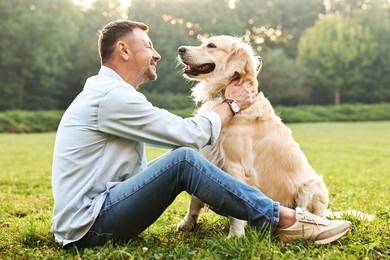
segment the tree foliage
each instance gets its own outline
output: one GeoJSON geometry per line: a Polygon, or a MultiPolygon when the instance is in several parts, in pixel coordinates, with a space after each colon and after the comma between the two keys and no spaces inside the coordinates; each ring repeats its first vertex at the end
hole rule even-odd
{"type": "Polygon", "coordinates": [[[276,104],[295,105],[302,103],[310,96],[309,88],[306,86],[304,77],[306,68],[303,66],[295,59],[288,57],[283,48],[277,48],[264,51],[263,58],[266,61],[259,76],[260,88],[272,102],[276,104]]]}
{"type": "Polygon", "coordinates": [[[127,11],[122,8],[119,0],[95,0],[89,8],[85,9],[81,8],[81,13],[82,19],[80,23],[80,27],[75,40],[71,45],[71,51],[68,57],[72,64],[72,66],[68,74],[70,76],[63,79],[66,85],[66,88],[61,99],[60,107],[66,108],[74,98],[83,88],[85,80],[89,77],[96,74],[100,67],[100,59],[98,53],[98,46],[97,42],[98,38],[98,31],[106,24],[114,20],[123,18],[127,11]]]}
{"type": "MultiPolygon", "coordinates": [[[[203,0],[170,1],[162,0],[133,0],[129,15],[130,19],[145,21],[151,27],[150,34],[155,46],[162,56],[162,61],[159,62],[158,69],[159,79],[145,86],[146,94],[150,91],[158,91],[162,92],[171,91],[188,95],[191,84],[185,85],[181,74],[181,70],[176,67],[177,48],[181,45],[199,44],[206,38],[213,35],[227,34],[237,36],[242,36],[245,41],[249,42],[261,56],[263,51],[268,49],[272,52],[272,48],[282,48],[285,55],[295,59],[297,46],[300,35],[307,27],[313,25],[319,13],[325,10],[321,0],[316,0],[306,4],[306,0],[296,0],[292,3],[281,0],[259,0],[255,1],[249,0],[232,1],[220,0],[211,1],[203,0]],[[235,3],[234,6],[228,3],[235,3]]],[[[288,102],[294,103],[294,97],[303,96],[296,88],[302,87],[294,83],[287,87],[291,91],[285,91],[281,85],[275,85],[292,80],[292,75],[296,75],[294,79],[299,77],[292,67],[284,66],[288,71],[279,70],[277,74],[281,77],[277,80],[266,76],[262,80],[263,86],[267,89],[278,89],[282,92],[272,91],[272,99],[276,101],[288,100],[288,102]],[[291,93],[295,92],[291,98],[286,97],[285,93],[291,93]]],[[[279,62],[274,60],[267,62],[264,71],[268,71],[267,65],[279,62]]],[[[270,58],[275,58],[271,54],[270,58]]]]}
{"type": "Polygon", "coordinates": [[[0,30],[0,110],[17,109],[64,109],[82,89],[86,79],[98,71],[100,64],[97,47],[98,30],[110,21],[122,18],[145,22],[150,28],[149,35],[162,58],[157,67],[158,79],[145,85],[142,91],[159,105],[168,108],[179,108],[193,105],[187,95],[192,84],[183,79],[181,69],[177,62],[177,48],[182,45],[198,45],[208,36],[224,34],[240,36],[252,45],[258,54],[265,59],[265,65],[259,77],[262,92],[275,104],[332,103],[332,91],[341,90],[343,102],[359,102],[370,103],[390,101],[389,83],[390,79],[390,56],[388,46],[390,42],[389,5],[388,0],[310,0],[214,0],[132,0],[129,8],[124,8],[119,0],[93,0],[91,6],[75,4],[84,0],[26,0],[22,1],[0,1],[0,18],[2,26],[0,30]],[[317,46],[317,54],[310,56],[317,46]],[[306,44],[311,37],[312,44],[306,44]],[[328,40],[318,41],[322,37],[328,40]],[[301,49],[298,56],[298,44],[301,49]]]}
{"type": "Polygon", "coordinates": [[[325,18],[317,21],[314,27],[308,29],[302,37],[299,46],[299,57],[307,66],[314,81],[318,83],[322,87],[332,90],[334,94],[334,101],[336,105],[340,104],[341,93],[350,97],[354,95],[364,94],[364,81],[365,71],[370,68],[378,54],[377,49],[378,45],[369,28],[363,25],[357,24],[351,19],[335,16],[328,16],[325,18]]]}
{"type": "Polygon", "coordinates": [[[365,94],[360,96],[359,97],[359,101],[365,103],[372,103],[385,102],[390,100],[389,81],[390,83],[390,51],[389,47],[390,39],[390,8],[383,9],[385,0],[378,0],[373,2],[367,10],[359,10],[354,17],[354,20],[358,23],[369,28],[377,43],[377,55],[371,65],[365,72],[365,76],[363,80],[365,94]]]}
{"type": "Polygon", "coordinates": [[[53,108],[57,107],[58,97],[62,92],[64,86],[63,82],[59,81],[58,77],[64,75],[71,65],[68,59],[70,45],[74,40],[77,34],[78,28],[77,24],[80,16],[71,0],[29,0],[27,1],[0,1],[0,16],[2,20],[0,31],[0,109],[18,108],[22,109],[53,108]]]}

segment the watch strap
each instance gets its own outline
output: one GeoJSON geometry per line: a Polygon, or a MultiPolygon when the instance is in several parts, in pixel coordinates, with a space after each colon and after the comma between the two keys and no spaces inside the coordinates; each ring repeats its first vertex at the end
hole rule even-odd
{"type": "Polygon", "coordinates": [[[229,104],[230,108],[233,113],[233,115],[236,115],[237,114],[236,110],[235,112],[232,106],[232,103],[236,101],[232,99],[226,99],[222,101],[222,103],[226,103],[229,104]]]}

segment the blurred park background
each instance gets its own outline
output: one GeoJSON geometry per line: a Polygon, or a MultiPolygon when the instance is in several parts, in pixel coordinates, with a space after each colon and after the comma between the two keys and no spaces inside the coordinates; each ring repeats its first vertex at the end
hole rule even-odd
{"type": "Polygon", "coordinates": [[[177,48],[181,45],[198,45],[208,36],[225,34],[243,37],[245,41],[250,42],[258,54],[264,58],[265,66],[258,77],[261,89],[274,105],[294,106],[301,105],[376,104],[390,102],[390,0],[176,0],[20,0],[14,1],[0,0],[0,111],[19,110],[64,110],[82,89],[85,81],[90,76],[96,74],[100,66],[97,47],[98,30],[111,21],[117,19],[127,19],[145,22],[150,28],[149,35],[162,58],[157,67],[158,77],[157,81],[145,84],[141,91],[156,105],[170,110],[185,109],[194,106],[189,97],[189,90],[192,84],[183,79],[181,69],[177,62],[177,48]]]}
{"type": "MultiPolygon", "coordinates": [[[[390,259],[389,207],[390,101],[390,0],[0,0],[0,240],[0,259],[390,259]],[[183,218],[190,197],[184,194],[168,209],[164,215],[137,240],[127,245],[114,246],[109,243],[103,248],[79,250],[64,250],[55,242],[51,229],[52,208],[51,163],[56,128],[64,111],[83,87],[86,79],[98,72],[100,65],[97,47],[98,30],[112,20],[127,19],[145,22],[150,26],[149,35],[162,58],[157,67],[158,79],[142,86],[141,91],[156,105],[183,116],[191,115],[195,107],[189,96],[191,83],[183,79],[181,69],[176,60],[178,47],[182,45],[198,45],[208,36],[225,34],[243,37],[266,62],[259,76],[260,88],[273,104],[285,123],[289,125],[313,167],[324,177],[330,189],[331,210],[338,211],[349,209],[375,214],[376,219],[372,222],[352,216],[345,215],[354,225],[353,231],[334,245],[318,246],[304,241],[285,246],[264,236],[260,232],[251,232],[243,239],[225,239],[229,223],[214,214],[204,214],[196,232],[177,233],[175,224],[183,218]],[[15,134],[14,133],[48,132],[36,134],[15,134]]],[[[166,150],[150,148],[147,155],[149,160],[161,155],[166,150]]]]}

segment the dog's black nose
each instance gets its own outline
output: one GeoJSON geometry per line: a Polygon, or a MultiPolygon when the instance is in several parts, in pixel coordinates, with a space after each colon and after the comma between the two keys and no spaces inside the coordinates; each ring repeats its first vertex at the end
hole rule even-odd
{"type": "Polygon", "coordinates": [[[186,48],[182,46],[178,48],[178,50],[180,54],[184,54],[186,52],[186,48]]]}

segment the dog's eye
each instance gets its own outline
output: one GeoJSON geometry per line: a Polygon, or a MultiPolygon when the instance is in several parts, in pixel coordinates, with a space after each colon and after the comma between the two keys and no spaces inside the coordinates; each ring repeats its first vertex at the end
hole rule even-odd
{"type": "Polygon", "coordinates": [[[209,48],[217,48],[215,44],[213,43],[208,43],[207,46],[209,48]]]}

